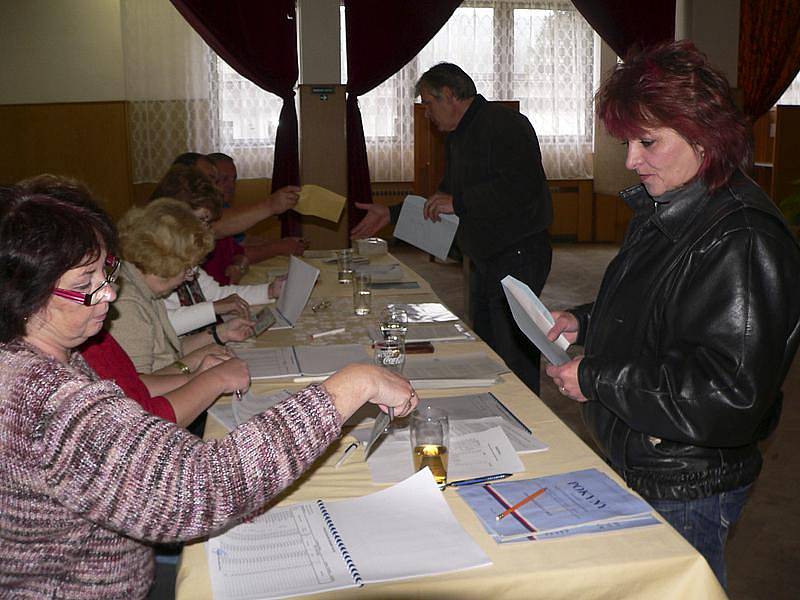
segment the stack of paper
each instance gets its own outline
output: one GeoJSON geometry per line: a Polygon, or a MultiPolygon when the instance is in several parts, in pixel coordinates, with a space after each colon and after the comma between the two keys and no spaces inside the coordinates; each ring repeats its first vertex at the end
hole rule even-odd
{"type": "Polygon", "coordinates": [[[390,264],[388,265],[361,265],[354,268],[355,272],[370,274],[373,283],[382,283],[399,282],[403,280],[404,276],[404,272],[402,268],[399,264],[390,264]]]}
{"type": "Polygon", "coordinates": [[[508,368],[482,353],[471,353],[454,356],[443,357],[421,356],[408,356],[403,374],[418,389],[437,389],[467,387],[487,387],[495,384],[502,373],[508,372],[508,368]]]}
{"type": "MultiPolygon", "coordinates": [[[[525,469],[503,429],[503,423],[500,416],[481,420],[450,420],[449,435],[447,477],[449,481],[490,475],[497,473],[522,473],[525,469]]],[[[414,473],[414,467],[411,454],[409,427],[392,429],[375,447],[367,459],[373,481],[377,483],[392,483],[400,481],[414,473]]],[[[350,432],[357,440],[363,442],[367,435],[367,429],[350,432]]]]}
{"type": "MultiPolygon", "coordinates": [[[[408,330],[405,339],[406,342],[424,342],[428,341],[433,342],[456,341],[474,341],[475,337],[460,323],[413,323],[408,326],[408,330]]],[[[377,326],[373,325],[368,327],[368,333],[373,341],[378,341],[383,339],[383,335],[377,326]]]]}
{"type": "MultiPolygon", "coordinates": [[[[218,600],[255,598],[268,599],[358,587],[374,583],[434,575],[490,565],[491,561],[459,523],[427,468],[402,483],[366,496],[346,500],[328,501],[321,500],[271,508],[266,512],[209,540],[206,547],[213,597],[218,600]]],[[[406,592],[413,596],[413,587],[406,592]]]]}
{"type": "Polygon", "coordinates": [[[235,400],[230,403],[222,404],[218,403],[209,408],[208,412],[218,420],[227,430],[231,431],[254,416],[265,411],[290,397],[292,393],[287,390],[281,390],[272,394],[263,396],[256,396],[251,389],[243,395],[242,400],[235,400]]]}
{"type": "Polygon", "coordinates": [[[658,520],[652,515],[652,509],[645,501],[623,488],[608,476],[596,469],[578,471],[526,480],[502,482],[462,488],[458,492],[475,512],[486,530],[499,544],[526,539],[535,540],[559,538],[659,524],[658,520]],[[496,517],[542,489],[546,490],[501,519],[496,517]]]}
{"type": "Polygon", "coordinates": [[[401,303],[389,304],[390,307],[395,307],[404,309],[408,313],[408,323],[432,323],[453,321],[457,321],[458,317],[448,309],[442,303],[413,303],[407,304],[401,303]]]}
{"type": "Polygon", "coordinates": [[[358,344],[343,344],[341,345],[309,346],[297,346],[273,348],[244,348],[236,350],[237,356],[248,363],[252,380],[328,376],[351,363],[361,363],[370,364],[372,361],[363,346],[358,344]]]}

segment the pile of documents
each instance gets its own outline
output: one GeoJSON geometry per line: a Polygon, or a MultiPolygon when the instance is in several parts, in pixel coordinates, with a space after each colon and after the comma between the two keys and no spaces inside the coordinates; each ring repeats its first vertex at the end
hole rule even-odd
{"type": "MultiPolygon", "coordinates": [[[[441,409],[448,414],[450,432],[448,481],[489,475],[502,472],[515,473],[525,470],[517,454],[547,451],[548,445],[540,440],[492,393],[425,399],[424,405],[441,409]]],[[[373,481],[377,483],[390,483],[400,481],[414,472],[410,449],[409,429],[400,422],[395,422],[367,459],[373,481]]],[[[365,443],[370,435],[370,428],[357,428],[349,433],[360,443],[365,443]]]]}
{"type": "Polygon", "coordinates": [[[416,389],[440,389],[466,387],[487,387],[495,384],[502,373],[508,372],[508,368],[481,352],[477,352],[444,357],[422,356],[408,356],[403,374],[406,378],[410,380],[416,389]]]}
{"type": "Polygon", "coordinates": [[[622,487],[607,475],[594,468],[561,474],[525,480],[500,482],[462,488],[457,491],[476,513],[486,530],[498,543],[559,538],[653,525],[660,523],[652,514],[652,508],[643,500],[622,487]],[[522,504],[505,517],[497,517],[518,504],[522,504]],[[521,503],[532,495],[535,499],[521,503]]]}

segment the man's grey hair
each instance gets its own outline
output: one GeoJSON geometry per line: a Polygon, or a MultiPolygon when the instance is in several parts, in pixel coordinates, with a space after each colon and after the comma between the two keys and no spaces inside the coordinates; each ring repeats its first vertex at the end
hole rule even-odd
{"type": "Polygon", "coordinates": [[[477,93],[475,84],[471,77],[457,65],[450,63],[442,62],[433,66],[420,77],[415,86],[415,95],[419,96],[423,90],[437,98],[441,98],[444,86],[450,88],[456,98],[462,100],[474,97],[477,93]]]}

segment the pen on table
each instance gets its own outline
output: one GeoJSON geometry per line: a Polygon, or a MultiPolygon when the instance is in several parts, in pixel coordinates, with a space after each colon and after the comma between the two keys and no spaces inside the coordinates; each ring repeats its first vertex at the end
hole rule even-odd
{"type": "Polygon", "coordinates": [[[497,403],[502,410],[520,426],[523,430],[532,435],[532,431],[512,412],[492,393],[490,391],[489,394],[497,403]]]}
{"type": "Polygon", "coordinates": [[[358,448],[359,444],[358,442],[352,442],[344,451],[342,455],[335,464],[334,468],[338,468],[344,463],[348,456],[358,448]]]}
{"type": "Polygon", "coordinates": [[[541,489],[525,498],[496,516],[496,520],[498,521],[504,518],[524,505],[540,496],[545,492],[547,488],[541,488],[541,489]]]}
{"type": "Polygon", "coordinates": [[[309,336],[311,339],[315,339],[331,335],[333,335],[345,332],[346,328],[343,327],[320,332],[313,333],[309,336]]]}
{"type": "Polygon", "coordinates": [[[508,478],[512,476],[512,473],[500,473],[491,475],[478,477],[450,482],[440,486],[442,489],[446,487],[459,487],[490,482],[508,478]]]}

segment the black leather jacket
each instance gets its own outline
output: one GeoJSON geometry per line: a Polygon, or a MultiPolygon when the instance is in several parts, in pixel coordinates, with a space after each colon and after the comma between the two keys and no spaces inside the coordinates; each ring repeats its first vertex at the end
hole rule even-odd
{"type": "Polygon", "coordinates": [[[734,489],[755,481],[762,464],[756,442],[774,429],[780,413],[782,384],[798,345],[800,313],[800,248],[772,201],[748,178],[738,171],[725,186],[710,196],[700,181],[659,196],[657,205],[640,185],[621,193],[635,213],[620,252],[609,265],[595,303],[571,310],[578,317],[586,354],[579,367],[580,388],[589,401],[583,405],[583,417],[608,460],[628,484],[647,499],[696,499],[734,489]]]}

